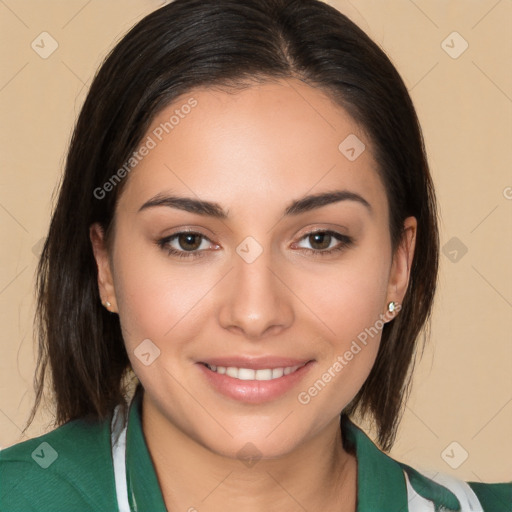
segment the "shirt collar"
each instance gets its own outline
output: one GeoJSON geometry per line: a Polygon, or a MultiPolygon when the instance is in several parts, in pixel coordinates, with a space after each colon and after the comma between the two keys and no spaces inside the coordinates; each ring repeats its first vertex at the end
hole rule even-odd
{"type": "Polygon", "coordinates": [[[347,440],[348,445],[354,447],[357,459],[358,501],[357,512],[372,512],[378,510],[382,512],[399,512],[408,510],[407,489],[404,473],[406,471],[411,485],[418,494],[424,498],[431,501],[436,510],[459,512],[461,508],[459,500],[450,490],[407,465],[393,459],[379,449],[367,435],[346,416],[342,415],[341,424],[343,438],[347,440]]]}
{"type": "Polygon", "coordinates": [[[126,438],[126,466],[128,497],[131,510],[138,511],[167,512],[154,467],[147,447],[142,428],[142,404],[143,388],[139,384],[130,406],[126,438]]]}
{"type": "MultiPolygon", "coordinates": [[[[404,512],[408,510],[406,483],[403,470],[407,471],[410,482],[418,494],[433,502],[437,510],[443,506],[445,510],[460,511],[460,504],[455,495],[443,486],[424,476],[407,465],[399,463],[380,450],[365,433],[346,416],[342,415],[340,421],[343,438],[349,447],[355,450],[357,461],[357,512],[404,512]]],[[[160,512],[167,512],[154,467],[152,463],[142,430],[142,402],[143,388],[139,385],[130,406],[126,439],[126,464],[128,496],[132,510],[160,512]]]]}
{"type": "Polygon", "coordinates": [[[407,511],[407,489],[402,469],[396,462],[377,448],[367,435],[346,416],[342,415],[341,420],[342,434],[348,445],[355,449],[357,461],[357,512],[370,512],[374,511],[389,512],[407,511]]]}

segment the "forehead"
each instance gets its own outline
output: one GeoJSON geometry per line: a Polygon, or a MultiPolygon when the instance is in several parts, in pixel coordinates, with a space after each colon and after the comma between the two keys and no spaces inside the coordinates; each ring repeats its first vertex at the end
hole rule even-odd
{"type": "Polygon", "coordinates": [[[322,91],[295,79],[286,79],[271,83],[257,84],[241,90],[227,92],[218,89],[198,88],[176,99],[155,117],[142,142],[151,148],[131,172],[120,202],[139,203],[158,193],[170,191],[213,201],[230,206],[230,210],[249,205],[259,209],[264,202],[270,206],[309,193],[342,188],[369,196],[374,203],[386,202],[384,188],[380,180],[370,141],[364,132],[342,107],[335,103],[322,91]]]}

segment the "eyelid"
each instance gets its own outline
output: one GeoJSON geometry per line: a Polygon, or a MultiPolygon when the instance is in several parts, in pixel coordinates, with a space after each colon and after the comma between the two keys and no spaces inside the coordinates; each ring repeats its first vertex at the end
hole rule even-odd
{"type": "Polygon", "coordinates": [[[343,248],[353,244],[355,240],[350,236],[331,229],[319,228],[307,232],[298,238],[298,242],[293,242],[292,246],[303,240],[308,238],[313,235],[319,233],[331,236],[333,238],[338,241],[338,244],[331,248],[330,249],[318,250],[300,247],[298,248],[300,249],[318,254],[328,254],[337,250],[341,250],[343,248]]]}
{"type": "Polygon", "coordinates": [[[184,231],[182,230],[169,236],[171,237],[176,237],[182,234],[190,234],[195,235],[201,238],[203,240],[201,241],[206,241],[210,243],[211,245],[215,245],[217,246],[219,245],[214,242],[213,242],[209,236],[199,231],[191,230],[186,230],[184,231]]]}
{"type": "Polygon", "coordinates": [[[208,241],[213,246],[219,247],[219,245],[215,243],[206,235],[194,229],[188,228],[178,228],[180,229],[157,240],[156,243],[162,250],[166,250],[170,255],[173,254],[182,257],[196,258],[201,257],[206,250],[202,249],[202,250],[187,251],[176,249],[169,244],[183,234],[190,234],[199,236],[204,241],[208,241]]]}
{"type": "MultiPolygon", "coordinates": [[[[191,234],[199,236],[204,241],[208,241],[217,248],[221,247],[214,242],[206,235],[192,228],[180,228],[180,229],[156,241],[157,245],[163,250],[167,251],[169,255],[175,255],[178,257],[194,259],[204,256],[208,249],[188,251],[177,249],[170,246],[170,242],[175,240],[179,235],[186,234],[191,234]]],[[[311,229],[300,236],[297,242],[293,242],[291,246],[296,246],[296,244],[309,237],[318,233],[327,234],[339,242],[332,248],[323,250],[298,247],[299,250],[321,256],[331,254],[344,249],[352,245],[354,241],[352,237],[339,232],[332,229],[320,228],[311,229]]]]}

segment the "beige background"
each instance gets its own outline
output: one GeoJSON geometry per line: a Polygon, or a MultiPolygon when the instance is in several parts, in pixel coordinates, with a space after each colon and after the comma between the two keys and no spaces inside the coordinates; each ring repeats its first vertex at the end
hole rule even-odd
{"type": "MultiPolygon", "coordinates": [[[[475,482],[512,480],[512,265],[512,151],[512,79],[511,75],[512,49],[511,34],[512,6],[511,0],[331,0],[331,4],[349,16],[388,52],[407,84],[420,116],[440,204],[442,239],[441,273],[429,347],[417,368],[413,390],[391,455],[419,469],[435,469],[475,482]],[[469,45],[465,52],[453,59],[464,47],[464,39],[469,45]]],[[[164,3],[157,0],[0,0],[0,105],[2,120],[0,131],[1,162],[0,177],[0,323],[3,327],[0,342],[0,446],[4,447],[24,439],[20,434],[33,399],[34,348],[32,334],[34,272],[41,241],[48,226],[52,194],[60,176],[71,129],[94,73],[106,53],[134,22],[164,3]],[[58,49],[45,60],[30,45],[45,30],[58,42],[58,49]]],[[[42,412],[28,433],[31,437],[46,431],[52,415],[42,412]]]]}

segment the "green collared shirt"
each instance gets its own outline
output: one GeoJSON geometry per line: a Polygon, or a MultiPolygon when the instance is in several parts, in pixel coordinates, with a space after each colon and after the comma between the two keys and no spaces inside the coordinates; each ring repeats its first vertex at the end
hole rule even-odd
{"type": "MultiPolygon", "coordinates": [[[[101,422],[78,418],[42,436],[17,444],[0,452],[0,512],[83,512],[88,511],[111,512],[118,511],[111,445],[111,423],[107,420],[101,422]]],[[[459,499],[450,490],[406,465],[396,461],[381,451],[359,427],[346,418],[341,423],[342,432],[347,444],[355,450],[357,461],[357,512],[405,512],[409,511],[407,487],[404,469],[416,493],[432,503],[432,511],[460,511],[459,499]]],[[[142,393],[135,394],[130,407],[126,435],[126,475],[128,499],[132,508],[142,512],[166,512],[165,505],[155,471],[147,447],[142,429],[141,415],[142,393]]],[[[504,512],[512,510],[512,482],[487,484],[468,482],[486,512],[504,512]]],[[[200,503],[194,507],[200,512],[200,503]]]]}

